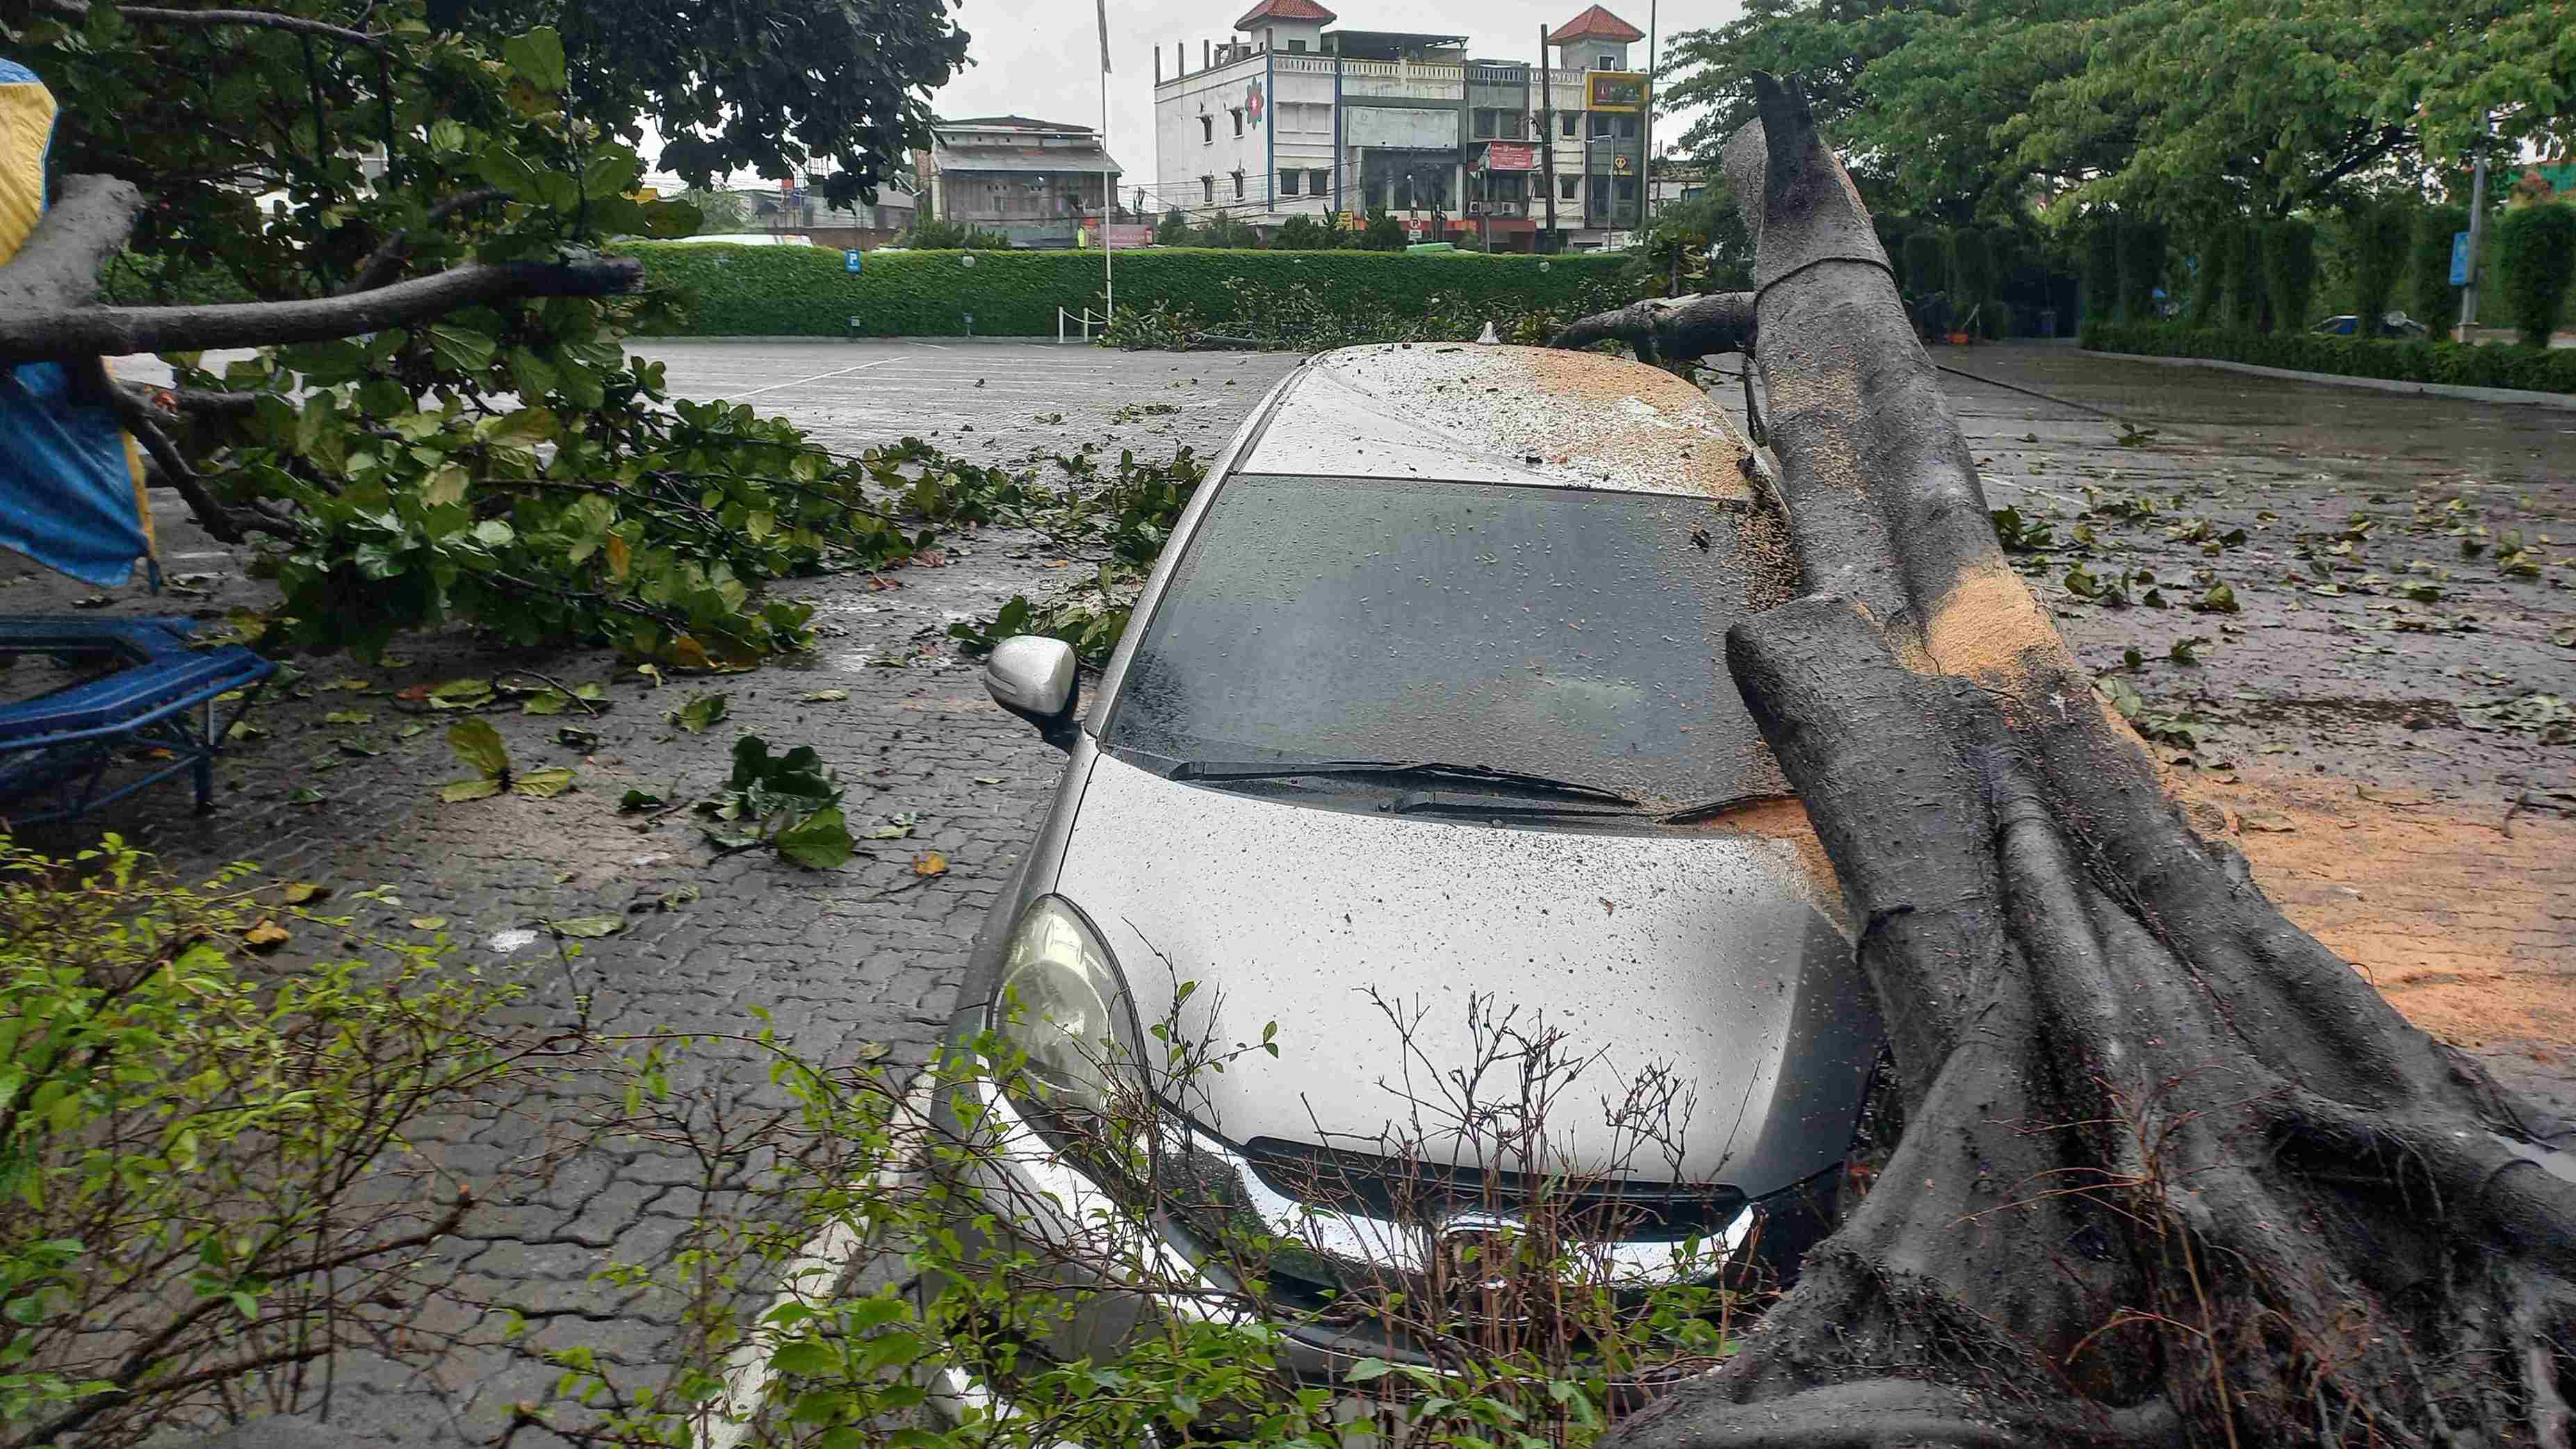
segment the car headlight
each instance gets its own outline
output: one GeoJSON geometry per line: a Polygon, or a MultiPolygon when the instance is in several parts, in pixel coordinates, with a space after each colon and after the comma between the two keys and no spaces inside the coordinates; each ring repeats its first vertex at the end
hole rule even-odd
{"type": "Polygon", "coordinates": [[[1029,1105],[1107,1120],[1121,1104],[1136,1106],[1139,1084],[1133,1053],[1125,1046],[1117,1018],[1128,1010],[1121,979],[1112,957],[1077,911],[1057,896],[1040,898],[1022,915],[1008,942],[989,1026],[1025,1054],[1020,1074],[1041,1099],[1029,1105]]]}

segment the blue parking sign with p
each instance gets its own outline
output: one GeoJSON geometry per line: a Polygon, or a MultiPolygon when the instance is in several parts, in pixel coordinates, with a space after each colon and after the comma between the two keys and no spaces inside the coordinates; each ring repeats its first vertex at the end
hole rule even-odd
{"type": "Polygon", "coordinates": [[[2451,256],[2449,279],[2450,285],[2463,286],[2469,282],[2470,250],[2470,232],[2461,231],[2454,234],[2451,256]]]}
{"type": "Polygon", "coordinates": [[[859,249],[844,249],[845,271],[851,273],[860,273],[863,269],[863,254],[859,249]]]}

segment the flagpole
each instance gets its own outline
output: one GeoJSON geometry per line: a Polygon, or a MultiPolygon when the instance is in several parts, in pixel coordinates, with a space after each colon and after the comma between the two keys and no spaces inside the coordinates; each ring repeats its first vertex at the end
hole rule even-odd
{"type": "Polygon", "coordinates": [[[1113,235],[1116,177],[1114,165],[1109,149],[1109,80],[1111,69],[1105,0],[1097,0],[1101,58],[1100,98],[1101,120],[1100,130],[1103,159],[1104,200],[1101,235],[1104,267],[1104,319],[1114,315],[1115,295],[1114,290],[1113,235]]]}

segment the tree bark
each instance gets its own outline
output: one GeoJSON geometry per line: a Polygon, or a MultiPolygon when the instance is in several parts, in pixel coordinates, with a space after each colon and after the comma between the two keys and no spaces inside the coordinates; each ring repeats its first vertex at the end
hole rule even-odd
{"type": "Polygon", "coordinates": [[[2095,700],[2090,681],[1999,551],[1973,464],[1846,174],[1820,142],[1799,88],[1756,76],[1761,119],[1729,142],[1726,166],[1758,246],[1752,323],[1805,596],[1731,630],[1727,664],[1834,862],[1892,1041],[1906,1129],[1873,1189],[1729,1362],[1619,1425],[1609,1443],[1626,1446],[2371,1444],[2566,1448],[2576,1366],[2576,1168],[2559,1125],[2510,1098],[2472,1060],[2412,1029],[2356,972],[2290,923],[2251,884],[2242,859],[2189,831],[2136,738],[2095,700]]]}
{"type": "Polygon", "coordinates": [[[1593,314],[1576,321],[1551,340],[1552,347],[1581,348],[1607,341],[1627,342],[1641,360],[1651,364],[1684,363],[1703,354],[1749,350],[1754,338],[1754,293],[1727,293],[1644,300],[1613,312],[1593,314]]]}

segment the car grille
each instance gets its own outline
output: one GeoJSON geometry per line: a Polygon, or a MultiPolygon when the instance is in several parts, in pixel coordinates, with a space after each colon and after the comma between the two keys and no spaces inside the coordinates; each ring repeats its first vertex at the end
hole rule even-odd
{"type": "Polygon", "coordinates": [[[1546,1226],[1560,1237],[1604,1241],[1679,1241],[1716,1234],[1736,1219],[1748,1200],[1738,1189],[1720,1185],[1665,1184],[1562,1177],[1432,1163],[1262,1137],[1244,1142],[1239,1153],[1271,1191],[1310,1205],[1387,1220],[1431,1224],[1461,1213],[1495,1213],[1546,1226]]]}

